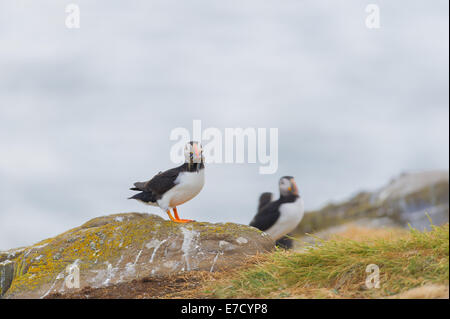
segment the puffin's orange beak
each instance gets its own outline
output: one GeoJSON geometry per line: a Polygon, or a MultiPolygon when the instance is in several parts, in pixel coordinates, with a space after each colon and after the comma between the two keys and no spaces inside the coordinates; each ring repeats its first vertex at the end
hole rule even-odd
{"type": "Polygon", "coordinates": [[[196,155],[197,159],[199,156],[199,152],[197,144],[193,144],[195,145],[192,147],[194,147],[194,151],[196,155]]]}
{"type": "Polygon", "coordinates": [[[293,194],[298,195],[298,188],[296,182],[293,180],[291,181],[292,185],[292,189],[293,187],[292,192],[293,194]]]}

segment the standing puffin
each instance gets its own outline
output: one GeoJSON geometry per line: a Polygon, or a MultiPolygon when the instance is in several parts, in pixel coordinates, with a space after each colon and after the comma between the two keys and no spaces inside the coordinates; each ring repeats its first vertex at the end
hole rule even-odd
{"type": "Polygon", "coordinates": [[[290,249],[292,244],[283,237],[295,229],[302,219],[304,214],[304,206],[303,199],[299,196],[297,184],[292,176],[284,176],[279,180],[280,197],[278,200],[272,201],[273,193],[264,193],[260,196],[257,214],[249,224],[269,234],[279,245],[290,249]]]}
{"type": "Polygon", "coordinates": [[[185,223],[193,221],[188,219],[180,219],[176,207],[188,201],[196,196],[202,190],[204,183],[204,160],[201,145],[197,142],[192,141],[186,144],[184,151],[185,159],[185,163],[178,167],[168,170],[164,172],[160,172],[147,182],[136,182],[131,190],[141,192],[128,199],[135,199],[149,205],[158,206],[167,213],[170,219],[174,222],[181,223],[185,223]],[[174,217],[172,215],[170,209],[173,209],[174,217]]]}

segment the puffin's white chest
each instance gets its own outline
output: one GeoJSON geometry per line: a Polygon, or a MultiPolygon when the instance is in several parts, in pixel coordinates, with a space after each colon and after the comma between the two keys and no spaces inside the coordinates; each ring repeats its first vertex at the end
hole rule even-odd
{"type": "Polygon", "coordinates": [[[295,229],[302,219],[304,214],[304,206],[303,199],[299,197],[295,202],[282,204],[279,209],[280,211],[280,216],[273,226],[271,226],[268,230],[264,231],[269,234],[274,240],[277,240],[289,233],[295,229]]]}
{"type": "Polygon", "coordinates": [[[158,202],[159,206],[164,209],[168,208],[172,208],[182,204],[196,196],[200,192],[204,185],[204,169],[197,172],[185,172],[181,173],[175,181],[176,185],[165,194],[158,202]]]}

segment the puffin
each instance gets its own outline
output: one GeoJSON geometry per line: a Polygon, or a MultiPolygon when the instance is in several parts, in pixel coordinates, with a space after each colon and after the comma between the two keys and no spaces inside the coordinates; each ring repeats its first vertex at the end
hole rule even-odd
{"type": "Polygon", "coordinates": [[[291,248],[292,244],[291,240],[285,236],[295,229],[302,219],[304,215],[304,205],[303,200],[300,196],[296,182],[292,176],[282,176],[279,181],[280,198],[273,201],[273,193],[266,192],[260,195],[258,206],[257,213],[249,224],[268,234],[276,241],[279,246],[286,248],[291,248]]]}
{"type": "Polygon", "coordinates": [[[139,191],[138,193],[128,199],[134,199],[148,205],[160,207],[163,211],[167,213],[172,222],[181,223],[193,222],[195,220],[185,219],[181,219],[178,214],[177,207],[195,197],[202,189],[204,185],[205,175],[205,169],[203,151],[200,143],[192,141],[185,145],[184,151],[185,161],[181,166],[160,172],[151,179],[145,182],[136,182],[130,190],[139,191]],[[174,216],[170,213],[172,208],[174,216]]]}

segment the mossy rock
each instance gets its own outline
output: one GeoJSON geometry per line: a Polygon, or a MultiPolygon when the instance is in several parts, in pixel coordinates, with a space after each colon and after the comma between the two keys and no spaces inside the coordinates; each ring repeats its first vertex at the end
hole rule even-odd
{"type": "Polygon", "coordinates": [[[149,276],[175,273],[194,270],[214,271],[224,268],[237,266],[244,261],[245,257],[271,250],[275,244],[267,235],[252,227],[230,223],[222,224],[200,223],[196,222],[185,224],[174,223],[155,215],[135,213],[127,213],[99,217],[55,237],[47,239],[29,247],[5,252],[0,255],[0,273],[2,280],[1,293],[4,298],[41,298],[51,293],[68,291],[75,282],[70,275],[75,268],[79,270],[79,288],[88,287],[100,287],[120,282],[125,282],[149,276]]]}
{"type": "Polygon", "coordinates": [[[7,260],[3,262],[0,262],[0,295],[1,295],[8,290],[13,280],[14,272],[14,267],[15,263],[11,261],[7,260]]]}

